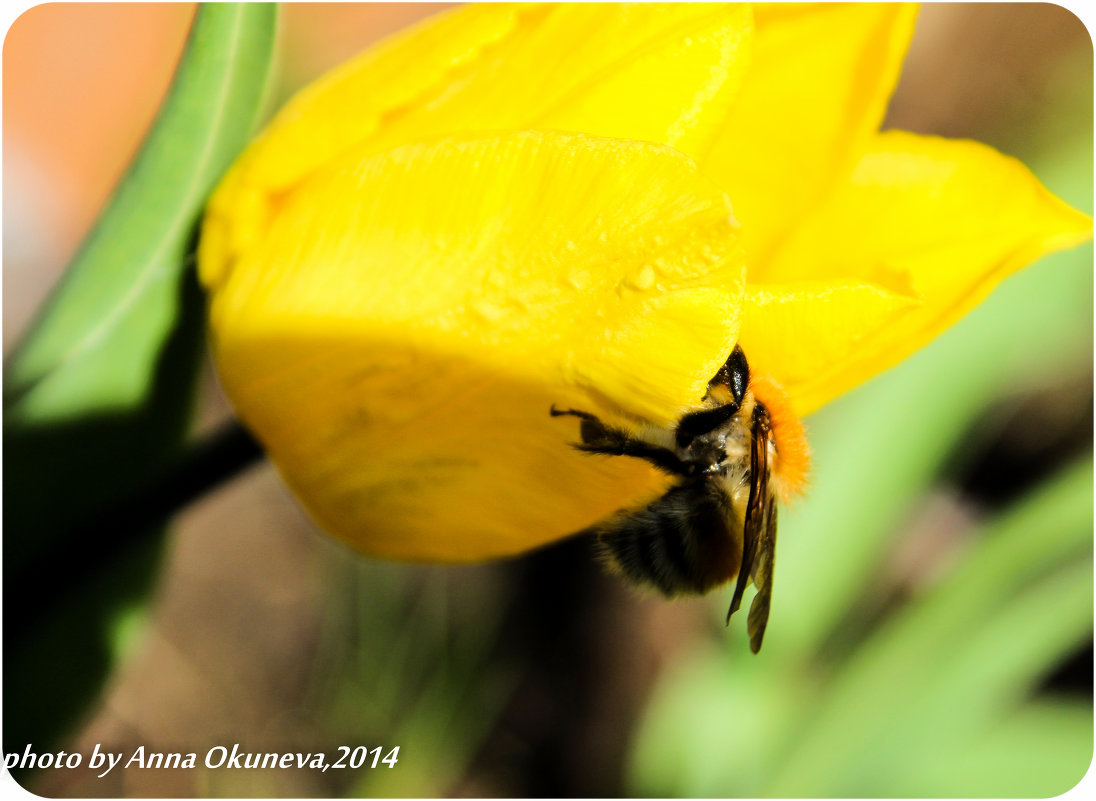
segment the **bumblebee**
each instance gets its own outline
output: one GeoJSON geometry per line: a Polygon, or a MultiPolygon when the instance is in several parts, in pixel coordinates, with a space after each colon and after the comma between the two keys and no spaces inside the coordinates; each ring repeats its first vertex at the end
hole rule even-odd
{"type": "Polygon", "coordinates": [[[737,577],[726,621],[739,609],[747,585],[751,580],[757,589],[746,621],[752,652],[759,652],[769,617],[777,526],[777,499],[785,500],[802,489],[809,459],[803,430],[780,387],[770,379],[752,376],[743,350],[737,346],[710,382],[699,408],[682,416],[673,428],[643,427],[633,433],[605,424],[596,415],[573,409],[551,409],[551,415],[579,417],[581,441],[573,446],[585,452],[643,459],[675,479],[673,487],[645,507],[621,511],[581,533],[596,534],[600,555],[612,571],[639,585],[651,587],[668,597],[703,594],[737,577]]]}

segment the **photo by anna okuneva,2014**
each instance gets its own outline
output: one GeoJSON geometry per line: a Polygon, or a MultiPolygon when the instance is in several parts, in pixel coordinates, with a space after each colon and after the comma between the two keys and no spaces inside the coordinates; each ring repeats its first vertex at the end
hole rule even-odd
{"type": "Polygon", "coordinates": [[[55,795],[655,795],[678,796],[1053,795],[1079,781],[1091,755],[1091,247],[1092,51],[1082,23],[1057,6],[763,5],[287,6],[36,7],[14,22],[5,45],[5,195],[5,262],[5,753],[80,753],[84,765],[17,772],[34,791],[55,795]],[[211,764],[201,756],[234,749],[258,765],[211,764]],[[103,776],[88,767],[96,751],[125,757],[103,776]],[[655,591],[636,594],[602,567],[655,591]],[[139,157],[106,199],[143,136],[139,157]],[[56,134],[81,124],[86,142],[56,134]]]}

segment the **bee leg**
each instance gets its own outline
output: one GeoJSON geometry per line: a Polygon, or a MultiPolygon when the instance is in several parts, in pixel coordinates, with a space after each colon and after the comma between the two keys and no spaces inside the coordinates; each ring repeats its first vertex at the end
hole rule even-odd
{"type": "Polygon", "coordinates": [[[558,410],[553,406],[550,411],[551,416],[576,416],[582,420],[580,431],[583,443],[573,446],[585,452],[610,455],[627,456],[644,459],[660,469],[673,475],[689,476],[695,472],[695,467],[682,461],[670,450],[630,436],[627,432],[604,424],[595,416],[589,413],[572,409],[558,410]]]}
{"type": "Polygon", "coordinates": [[[581,419],[580,434],[584,444],[591,444],[602,440],[608,428],[594,414],[574,409],[560,410],[553,405],[550,409],[550,415],[554,417],[563,416],[574,416],[581,419]]]}
{"type": "Polygon", "coordinates": [[[593,422],[599,425],[603,425],[598,417],[590,413],[573,409],[566,409],[564,410],[558,409],[553,405],[550,409],[550,415],[554,417],[563,416],[575,416],[587,421],[593,422]]]}

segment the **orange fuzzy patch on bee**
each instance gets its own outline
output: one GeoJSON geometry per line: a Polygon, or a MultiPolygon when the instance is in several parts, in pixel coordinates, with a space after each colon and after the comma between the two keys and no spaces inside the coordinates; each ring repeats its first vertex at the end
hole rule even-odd
{"type": "Polygon", "coordinates": [[[794,411],[787,395],[781,385],[769,377],[755,374],[751,376],[749,387],[756,398],[765,406],[770,418],[773,442],[776,453],[771,473],[776,480],[774,485],[781,500],[785,502],[804,491],[810,470],[810,452],[804,428],[794,411]]]}

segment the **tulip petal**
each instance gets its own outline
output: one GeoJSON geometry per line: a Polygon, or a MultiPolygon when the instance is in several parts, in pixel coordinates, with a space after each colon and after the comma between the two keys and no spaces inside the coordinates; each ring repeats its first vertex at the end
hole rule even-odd
{"type": "MultiPolygon", "coordinates": [[[[878,135],[850,178],[779,250],[765,272],[768,280],[784,282],[811,280],[860,282],[875,285],[896,296],[916,299],[914,308],[900,308],[885,328],[868,321],[871,336],[850,337],[841,331],[833,342],[824,329],[799,342],[765,343],[774,365],[802,365],[797,349],[826,354],[816,380],[803,385],[799,411],[807,412],[897,362],[942,332],[981,300],[1005,277],[1040,256],[1087,241],[1092,234],[1092,220],[1055,197],[1019,162],[978,143],[892,132],[878,135]]],[[[751,338],[754,324],[748,322],[742,336],[751,338]]]]}
{"type": "MultiPolygon", "coordinates": [[[[535,127],[585,132],[669,144],[693,158],[708,149],[739,88],[748,63],[749,46],[752,36],[752,16],[749,4],[722,4],[710,6],[682,4],[675,6],[625,6],[627,17],[619,10],[612,15],[620,33],[616,34],[599,23],[599,37],[627,40],[659,19],[661,30],[592,78],[586,77],[571,95],[534,117],[535,127]],[[656,14],[637,25],[634,16],[656,14]]],[[[570,16],[596,14],[597,4],[564,6],[570,16]]],[[[568,20],[578,31],[586,20],[568,20]]],[[[596,41],[596,48],[604,47],[604,41],[596,41]]]]}
{"type": "Polygon", "coordinates": [[[524,133],[401,147],[380,155],[348,154],[298,186],[281,204],[266,233],[213,288],[211,321],[220,376],[238,411],[322,526],[366,551],[402,558],[472,560],[516,552],[565,536],[662,485],[649,467],[623,459],[595,460],[568,447],[579,437],[575,419],[549,417],[551,404],[593,411],[619,423],[637,417],[664,423],[698,401],[736,339],[745,264],[726,197],[698,174],[690,159],[666,146],[558,133],[524,133]]]}
{"type": "Polygon", "coordinates": [[[872,284],[854,280],[834,281],[804,281],[780,284],[748,286],[744,302],[740,342],[748,358],[752,372],[776,378],[786,392],[797,414],[801,417],[816,407],[820,387],[829,387],[845,366],[850,354],[869,348],[873,338],[883,335],[886,328],[918,305],[917,299],[872,284]]]}
{"type": "Polygon", "coordinates": [[[532,129],[553,129],[671,144],[688,154],[707,148],[738,87],[746,60],[753,20],[748,5],[662,4],[600,4],[518,5],[472,4],[432,19],[364,53],[296,96],[240,161],[210,203],[208,231],[212,243],[203,253],[202,268],[208,281],[267,227],[277,196],[346,150],[378,152],[399,145],[479,132],[532,129]]]}
{"type": "MultiPolygon", "coordinates": [[[[751,62],[740,92],[710,152],[698,159],[703,170],[727,190],[743,228],[751,268],[763,264],[773,248],[828,191],[847,176],[870,136],[878,129],[912,34],[915,7],[908,4],[760,4],[755,7],[756,23],[751,62]]],[[[759,273],[758,280],[770,280],[759,273]]]]}

